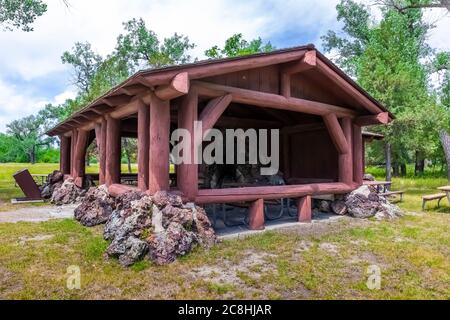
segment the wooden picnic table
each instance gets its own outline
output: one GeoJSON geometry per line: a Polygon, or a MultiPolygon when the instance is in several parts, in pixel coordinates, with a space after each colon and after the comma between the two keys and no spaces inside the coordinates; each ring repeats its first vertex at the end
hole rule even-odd
{"type": "Polygon", "coordinates": [[[388,187],[390,187],[392,183],[391,181],[364,181],[363,184],[369,186],[374,186],[376,187],[378,192],[386,192],[388,187]]]}
{"type": "Polygon", "coordinates": [[[447,196],[447,200],[448,200],[450,204],[450,185],[448,185],[446,186],[438,187],[437,189],[445,192],[447,196]]]}

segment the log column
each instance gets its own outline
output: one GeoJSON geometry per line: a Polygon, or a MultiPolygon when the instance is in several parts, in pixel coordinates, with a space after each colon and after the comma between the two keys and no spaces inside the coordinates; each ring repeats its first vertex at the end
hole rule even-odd
{"type": "Polygon", "coordinates": [[[71,160],[70,162],[71,154],[71,148],[70,141],[69,137],[62,135],[61,134],[60,139],[60,170],[64,175],[69,174],[70,174],[71,170],[71,160]]]}
{"type": "Polygon", "coordinates": [[[352,123],[351,119],[346,117],[341,119],[341,125],[348,147],[346,153],[339,153],[339,181],[350,185],[353,181],[353,168],[352,161],[353,163],[352,150],[352,134],[353,136],[352,127],[352,123]]]}
{"type": "Polygon", "coordinates": [[[150,123],[150,113],[149,106],[140,101],[138,108],[138,134],[137,138],[138,142],[138,187],[141,191],[145,191],[149,189],[148,184],[149,186],[149,139],[150,135],[149,131],[150,123]]]}
{"type": "Polygon", "coordinates": [[[251,203],[249,210],[249,229],[252,230],[262,230],[265,228],[264,223],[265,222],[264,217],[264,201],[263,199],[259,199],[251,203]]]}
{"type": "Polygon", "coordinates": [[[194,121],[196,121],[198,117],[198,96],[195,90],[191,89],[186,97],[185,96],[178,112],[178,128],[183,128],[189,131],[191,135],[190,149],[191,153],[191,164],[180,164],[177,169],[177,185],[179,189],[189,200],[194,201],[198,191],[198,169],[196,164],[194,164],[195,143],[194,138],[194,121]]]}
{"type": "Polygon", "coordinates": [[[70,171],[71,171],[70,175],[74,178],[76,177],[76,167],[75,162],[76,164],[75,158],[76,148],[77,142],[78,132],[75,128],[73,131],[72,129],[71,142],[71,164],[70,171]]]}
{"type": "Polygon", "coordinates": [[[105,164],[106,156],[105,152],[106,152],[105,148],[106,142],[106,121],[102,118],[100,121],[95,124],[95,132],[97,148],[99,156],[99,184],[101,185],[105,183],[105,164]]]}
{"type": "Polygon", "coordinates": [[[78,130],[77,137],[77,141],[75,151],[74,164],[75,162],[75,174],[74,176],[75,180],[75,184],[79,187],[83,187],[83,181],[85,174],[85,160],[87,144],[88,144],[89,132],[85,130],[78,130]]]}
{"type": "Polygon", "coordinates": [[[111,116],[107,115],[106,118],[106,124],[107,129],[106,138],[106,157],[105,162],[106,166],[105,171],[105,183],[108,187],[113,184],[120,183],[120,178],[121,168],[120,164],[121,154],[121,147],[120,124],[120,120],[112,118],[111,116]]]}
{"type": "Polygon", "coordinates": [[[297,205],[298,221],[301,222],[311,222],[312,216],[311,196],[307,194],[307,196],[302,197],[297,200],[297,205]]]}
{"type": "Polygon", "coordinates": [[[169,190],[169,169],[170,165],[169,160],[169,149],[170,143],[169,139],[170,129],[170,101],[163,101],[154,95],[151,96],[150,117],[149,162],[149,176],[148,189],[150,194],[160,191],[169,190]]]}
{"type": "Polygon", "coordinates": [[[361,126],[355,125],[354,123],[353,128],[353,141],[352,139],[353,145],[353,179],[356,184],[362,185],[363,181],[364,167],[363,169],[364,163],[364,156],[363,152],[364,150],[361,126]]]}

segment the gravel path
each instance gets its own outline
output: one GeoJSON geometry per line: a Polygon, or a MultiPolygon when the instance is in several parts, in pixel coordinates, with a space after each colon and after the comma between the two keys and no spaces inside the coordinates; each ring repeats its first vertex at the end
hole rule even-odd
{"type": "Polygon", "coordinates": [[[38,222],[47,221],[53,219],[73,218],[73,212],[77,205],[66,205],[64,206],[48,206],[36,207],[22,208],[12,211],[4,212],[0,212],[0,223],[14,223],[22,221],[29,222],[38,222]]]}

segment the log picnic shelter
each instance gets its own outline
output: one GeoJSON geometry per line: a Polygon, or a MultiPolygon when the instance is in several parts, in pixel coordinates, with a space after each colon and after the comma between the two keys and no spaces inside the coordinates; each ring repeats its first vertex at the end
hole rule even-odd
{"type": "Polygon", "coordinates": [[[201,61],[189,64],[140,71],[49,131],[49,136],[60,136],[60,171],[73,178],[78,186],[82,186],[86,176],[85,169],[86,149],[95,138],[99,152],[99,184],[106,184],[111,194],[116,196],[124,192],[137,189],[152,194],[160,190],[177,193],[186,201],[190,201],[202,206],[211,204],[244,203],[248,205],[249,229],[264,229],[264,201],[286,198],[296,199],[298,221],[311,221],[311,197],[326,194],[346,194],[362,184],[364,161],[364,140],[361,127],[389,123],[395,117],[312,45],[298,47],[240,57],[201,61]],[[201,164],[181,164],[176,166],[175,175],[169,172],[170,135],[175,128],[183,128],[193,133],[195,121],[202,120],[203,131],[212,128],[260,128],[280,130],[280,167],[285,185],[239,186],[212,189],[203,187],[200,178],[204,174],[201,164]],[[138,161],[137,186],[121,185],[121,146],[121,137],[137,137],[138,161]]]}

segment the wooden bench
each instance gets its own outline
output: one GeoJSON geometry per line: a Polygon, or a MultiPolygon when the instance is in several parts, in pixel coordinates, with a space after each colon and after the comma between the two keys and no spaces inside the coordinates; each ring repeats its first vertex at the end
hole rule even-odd
{"type": "Polygon", "coordinates": [[[404,191],[387,191],[389,192],[380,193],[379,195],[387,197],[397,195],[401,196],[400,197],[399,202],[403,201],[403,197],[404,191]]]}
{"type": "Polygon", "coordinates": [[[447,194],[445,193],[439,193],[437,194],[428,195],[422,196],[423,203],[422,201],[422,210],[425,210],[425,206],[426,202],[433,200],[439,199],[438,200],[438,208],[441,200],[447,196],[447,194]]]}

